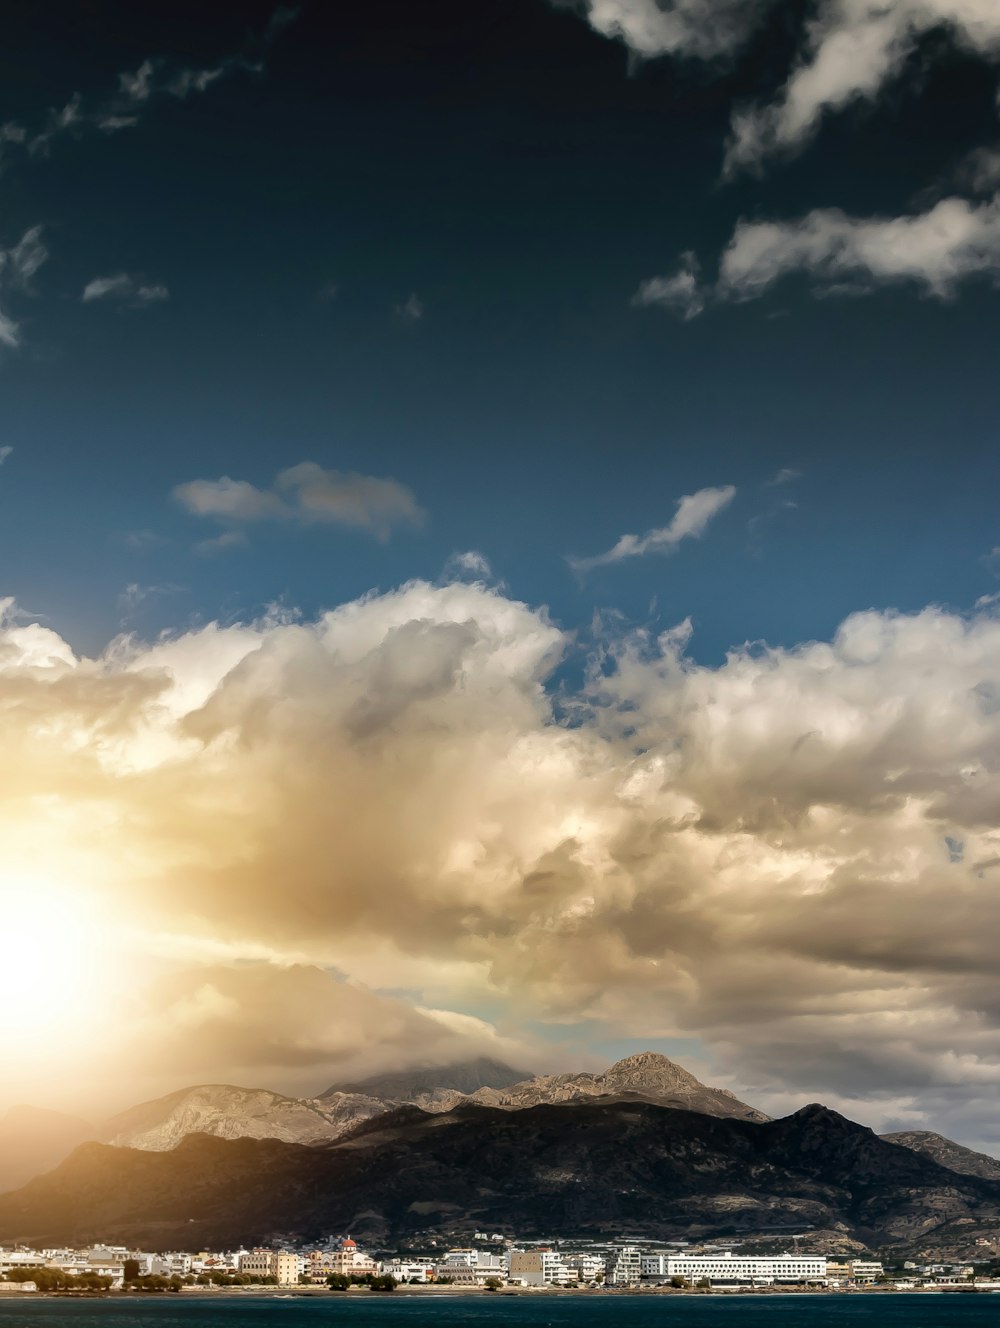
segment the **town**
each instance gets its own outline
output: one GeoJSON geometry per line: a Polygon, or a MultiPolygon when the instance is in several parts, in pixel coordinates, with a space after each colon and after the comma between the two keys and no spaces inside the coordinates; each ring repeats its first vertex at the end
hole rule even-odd
{"type": "Polygon", "coordinates": [[[738,1242],[705,1243],[667,1242],[654,1248],[622,1243],[515,1241],[498,1233],[476,1232],[472,1244],[438,1251],[428,1257],[365,1250],[349,1236],[330,1238],[319,1248],[243,1248],[230,1251],[148,1252],[110,1244],[78,1249],[0,1248],[0,1294],[106,1294],[114,1292],[209,1292],[226,1289],[252,1291],[299,1289],[304,1294],[355,1290],[379,1292],[426,1289],[465,1291],[753,1291],[1000,1290],[999,1241],[982,1240],[982,1261],[959,1263],[884,1262],[874,1258],[835,1258],[811,1253],[741,1254],[738,1242]]]}

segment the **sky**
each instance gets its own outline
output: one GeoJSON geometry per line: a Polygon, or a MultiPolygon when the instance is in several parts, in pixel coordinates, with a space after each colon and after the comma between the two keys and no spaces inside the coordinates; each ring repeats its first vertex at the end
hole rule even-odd
{"type": "Polygon", "coordinates": [[[532,1071],[596,1066],[649,1046],[776,1115],[818,1099],[875,1128],[932,1128],[999,1154],[1000,1000],[993,957],[1000,918],[1000,398],[1000,13],[993,0],[446,0],[349,5],[54,3],[9,15],[0,85],[0,710],[0,918],[12,957],[0,979],[8,1100],[101,1113],[195,1082],[231,1082],[308,1094],[370,1070],[491,1053],[532,1071]]]}

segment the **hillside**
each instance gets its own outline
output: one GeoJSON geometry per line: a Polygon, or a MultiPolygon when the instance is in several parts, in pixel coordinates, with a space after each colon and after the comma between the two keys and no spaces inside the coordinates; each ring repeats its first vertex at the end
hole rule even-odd
{"type": "Polygon", "coordinates": [[[147,1152],[85,1144],[55,1171],[0,1199],[0,1240],[46,1244],[100,1239],[144,1245],[229,1246],[281,1236],[310,1240],[344,1229],[375,1242],[434,1232],[454,1239],[482,1227],[521,1234],[670,1236],[810,1227],[839,1231],[871,1247],[948,1248],[1000,1223],[1000,1184],[958,1175],[821,1107],[808,1107],[781,1121],[758,1123],[677,1110],[639,1101],[590,1100],[559,1106],[544,1105],[515,1112],[465,1105],[450,1113],[427,1114],[408,1107],[370,1120],[330,1147],[312,1148],[277,1141],[189,1136],[174,1152],[147,1152]]]}

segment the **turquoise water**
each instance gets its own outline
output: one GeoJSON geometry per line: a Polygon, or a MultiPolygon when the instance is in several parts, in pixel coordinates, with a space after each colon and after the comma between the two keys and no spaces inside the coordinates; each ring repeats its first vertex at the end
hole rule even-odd
{"type": "Polygon", "coordinates": [[[326,1324],[357,1328],[598,1328],[798,1328],[972,1328],[994,1328],[1000,1321],[1000,1295],[896,1295],[879,1293],[866,1295],[721,1297],[603,1296],[544,1298],[502,1296],[438,1297],[398,1296],[289,1301],[258,1297],[215,1299],[170,1296],[148,1300],[0,1300],[0,1328],[256,1328],[326,1328],[326,1324]]]}

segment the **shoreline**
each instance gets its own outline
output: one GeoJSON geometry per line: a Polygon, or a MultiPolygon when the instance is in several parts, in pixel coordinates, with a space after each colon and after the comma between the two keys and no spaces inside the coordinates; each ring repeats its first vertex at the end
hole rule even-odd
{"type": "Polygon", "coordinates": [[[36,1292],[0,1291],[0,1299],[7,1301],[56,1301],[89,1300],[143,1302],[152,1301],[239,1299],[369,1300],[374,1299],[389,1301],[398,1298],[500,1298],[514,1296],[524,1298],[584,1298],[663,1297],[702,1298],[716,1296],[767,1297],[961,1295],[998,1295],[998,1288],[954,1284],[908,1288],[886,1287],[819,1288],[716,1287],[712,1288],[634,1287],[624,1288],[506,1287],[494,1292],[482,1288],[426,1285],[399,1287],[393,1292],[378,1292],[366,1287],[343,1291],[321,1286],[275,1287],[223,1287],[185,1286],[178,1292],[109,1291],[105,1292],[36,1292]]]}

